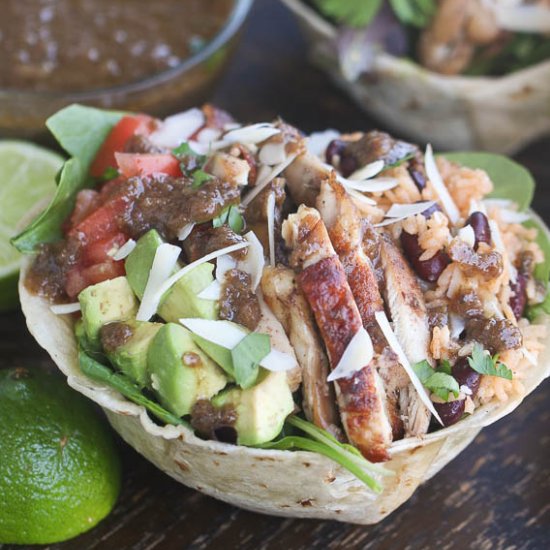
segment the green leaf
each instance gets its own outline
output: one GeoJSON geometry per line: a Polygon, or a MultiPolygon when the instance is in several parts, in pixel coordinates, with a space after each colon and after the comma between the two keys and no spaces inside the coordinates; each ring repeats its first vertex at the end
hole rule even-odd
{"type": "Polygon", "coordinates": [[[213,176],[203,171],[202,169],[198,169],[193,172],[192,176],[193,180],[192,187],[193,188],[195,189],[200,187],[206,182],[213,178],[213,176]]]}
{"type": "Polygon", "coordinates": [[[109,368],[88,356],[84,351],[79,350],[79,364],[82,372],[92,379],[105,384],[111,387],[133,402],[144,407],[161,421],[168,424],[181,425],[188,425],[185,421],[165,409],[142,394],[139,388],[124,375],[119,373],[115,373],[109,368]]]}
{"type": "Polygon", "coordinates": [[[101,183],[109,181],[115,179],[119,177],[119,171],[115,168],[111,166],[110,166],[105,169],[105,170],[102,175],[98,178],[97,179],[97,183],[101,183]]]}
{"type": "Polygon", "coordinates": [[[451,392],[458,398],[459,388],[458,382],[451,376],[451,368],[448,361],[444,361],[438,369],[433,369],[427,361],[424,360],[413,365],[413,369],[424,386],[432,393],[436,394],[443,400],[447,401],[451,392]]]}
{"type": "Polygon", "coordinates": [[[240,211],[239,207],[235,205],[231,205],[223,210],[220,215],[212,220],[213,226],[215,228],[220,227],[226,224],[236,233],[241,233],[244,228],[244,219],[240,211]]]}
{"type": "Polygon", "coordinates": [[[123,117],[125,113],[105,110],[73,104],[57,112],[46,121],[46,125],[63,149],[72,156],[78,158],[86,174],[100,147],[115,124],[123,117]]]}
{"type": "Polygon", "coordinates": [[[538,304],[527,307],[525,313],[526,317],[528,318],[530,322],[534,322],[541,314],[545,314],[550,315],[550,292],[547,292],[546,296],[543,302],[538,304]]]}
{"type": "Polygon", "coordinates": [[[493,357],[486,351],[483,348],[478,342],[474,346],[471,357],[468,358],[468,363],[472,369],[481,374],[495,376],[511,380],[513,376],[512,371],[503,364],[498,362],[498,355],[493,357]]]}
{"type": "Polygon", "coordinates": [[[61,225],[73,209],[77,192],[86,186],[87,178],[83,166],[77,158],[73,158],[65,162],[60,172],[59,181],[54,197],[46,209],[28,226],[18,235],[11,239],[12,244],[22,253],[32,253],[39,244],[56,241],[62,237],[61,225]]]}
{"type": "Polygon", "coordinates": [[[382,0],[313,0],[315,6],[322,14],[329,18],[333,19],[338,23],[344,24],[353,27],[360,27],[368,25],[381,8],[382,0]]]}
{"type": "Polygon", "coordinates": [[[206,155],[202,155],[194,151],[187,142],[183,142],[176,148],[172,150],[172,154],[180,161],[180,167],[183,174],[189,177],[192,177],[194,171],[197,170],[202,169],[206,161],[206,155]]]}
{"type": "Polygon", "coordinates": [[[231,351],[235,380],[239,386],[245,389],[251,387],[256,382],[259,371],[259,363],[265,356],[269,354],[271,348],[270,343],[270,339],[268,335],[253,332],[244,337],[231,351]]]}
{"type": "Polygon", "coordinates": [[[439,365],[437,369],[438,372],[442,372],[446,374],[451,375],[452,373],[452,368],[450,362],[444,359],[439,362],[439,365]]]}
{"type": "Polygon", "coordinates": [[[390,4],[396,16],[403,24],[413,26],[419,28],[425,28],[430,22],[437,10],[437,5],[436,0],[390,0],[390,4]]]}
{"type": "Polygon", "coordinates": [[[540,264],[536,264],[534,273],[535,279],[542,281],[546,284],[548,283],[550,276],[550,240],[546,230],[537,220],[532,219],[522,223],[525,227],[537,229],[537,236],[536,241],[543,253],[544,257],[544,261],[540,264]]]}
{"type": "Polygon", "coordinates": [[[508,199],[516,203],[520,211],[526,210],[532,202],[535,185],[534,179],[528,170],[514,161],[502,155],[480,152],[451,152],[440,154],[450,160],[474,169],[478,168],[486,171],[494,184],[494,190],[488,197],[508,199]]]}

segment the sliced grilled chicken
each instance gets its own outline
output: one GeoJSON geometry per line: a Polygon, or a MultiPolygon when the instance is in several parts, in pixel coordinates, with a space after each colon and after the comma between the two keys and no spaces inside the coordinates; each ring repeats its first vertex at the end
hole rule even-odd
{"type": "MultiPolygon", "coordinates": [[[[327,350],[331,367],[336,367],[353,336],[361,329],[363,324],[343,267],[335,252],[324,224],[318,211],[303,205],[283,223],[283,237],[291,252],[291,265],[300,271],[297,281],[311,308],[327,350]]],[[[370,460],[379,461],[389,459],[387,448],[392,439],[392,428],[384,403],[384,388],[372,362],[351,376],[336,380],[335,387],[343,426],[350,441],[370,460]]]]}
{"type": "Polygon", "coordinates": [[[315,156],[307,152],[295,159],[286,169],[284,173],[292,198],[297,205],[304,204],[308,206],[315,206],[321,183],[328,178],[331,171],[315,156]]]}
{"type": "MultiPolygon", "coordinates": [[[[429,350],[430,335],[427,312],[423,295],[416,278],[410,267],[397,247],[391,240],[389,236],[385,235],[381,239],[381,261],[384,273],[384,298],[393,322],[393,328],[407,358],[411,364],[427,359],[431,362],[429,350]]],[[[411,383],[399,389],[399,396],[401,412],[404,416],[405,434],[414,436],[425,434],[428,430],[431,414],[422,402],[411,383]]]]}
{"type": "MultiPolygon", "coordinates": [[[[392,353],[375,320],[375,312],[384,310],[384,305],[375,273],[370,260],[365,252],[364,246],[366,221],[362,220],[356,207],[342,185],[338,183],[332,171],[330,178],[322,182],[317,200],[317,206],[327,229],[332,243],[346,273],[347,279],[363,322],[373,342],[376,353],[373,362],[377,373],[384,374],[388,377],[390,371],[394,376],[402,368],[399,364],[396,355],[392,353]]],[[[392,425],[393,437],[397,438],[402,435],[403,425],[398,408],[398,393],[396,385],[392,384],[393,391],[380,393],[379,399],[383,402],[388,417],[392,425]]]]}
{"type": "Polygon", "coordinates": [[[263,295],[265,300],[284,328],[294,349],[302,374],[303,409],[308,420],[339,438],[341,437],[340,424],[333,387],[327,381],[329,370],[328,360],[322,346],[322,342],[316,330],[312,312],[304,296],[298,291],[293,270],[286,267],[279,266],[273,268],[269,267],[265,268],[261,284],[263,295]]]}
{"type": "Polygon", "coordinates": [[[272,348],[276,350],[291,356],[296,360],[296,367],[291,370],[287,371],[287,379],[292,392],[296,391],[300,385],[302,379],[300,367],[295,355],[295,351],[289,340],[281,323],[274,313],[266,303],[262,295],[259,291],[257,295],[261,312],[261,317],[256,329],[257,332],[264,334],[269,334],[272,348]]]}

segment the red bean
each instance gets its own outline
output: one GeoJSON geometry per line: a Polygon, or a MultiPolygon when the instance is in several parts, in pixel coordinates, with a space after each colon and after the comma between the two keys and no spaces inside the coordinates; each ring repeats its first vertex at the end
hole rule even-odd
{"type": "Polygon", "coordinates": [[[338,139],[333,139],[328,145],[325,151],[325,157],[328,164],[334,164],[334,157],[338,156],[339,157],[341,156],[342,152],[346,146],[346,142],[342,140],[338,139]]]}
{"type": "Polygon", "coordinates": [[[450,261],[448,255],[442,251],[438,251],[433,257],[428,260],[421,260],[419,259],[424,251],[419,245],[417,235],[412,235],[404,231],[401,234],[401,242],[405,255],[411,264],[413,268],[419,277],[429,282],[435,282],[441,274],[450,261]]]}
{"type": "Polygon", "coordinates": [[[527,297],[526,288],[529,276],[523,273],[518,273],[516,282],[510,282],[510,286],[513,294],[510,298],[509,304],[515,316],[518,320],[522,317],[527,303],[527,297]]]}
{"type": "Polygon", "coordinates": [[[472,397],[475,396],[479,388],[481,379],[481,375],[470,367],[469,363],[466,357],[459,359],[452,369],[452,374],[460,386],[466,386],[472,391],[472,397]]]}
{"type": "Polygon", "coordinates": [[[466,225],[471,225],[474,231],[475,239],[474,249],[476,249],[481,241],[487,244],[491,244],[491,232],[488,220],[485,214],[481,212],[477,211],[471,214],[467,220],[466,225]]]}
{"type": "Polygon", "coordinates": [[[461,419],[464,413],[465,409],[465,399],[461,399],[459,400],[452,401],[445,403],[434,403],[434,406],[440,417],[443,423],[446,427],[456,423],[461,419]]]}

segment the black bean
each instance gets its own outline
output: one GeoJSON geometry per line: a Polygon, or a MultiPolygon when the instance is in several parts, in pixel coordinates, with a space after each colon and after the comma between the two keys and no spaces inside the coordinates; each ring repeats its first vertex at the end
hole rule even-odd
{"type": "Polygon", "coordinates": [[[325,152],[326,163],[334,165],[334,157],[341,157],[342,152],[346,146],[346,142],[342,140],[338,139],[333,139],[328,145],[325,152]]]}
{"type": "Polygon", "coordinates": [[[479,388],[481,379],[481,375],[470,367],[469,363],[466,357],[459,359],[453,367],[452,370],[452,375],[457,381],[459,385],[468,387],[472,393],[472,397],[475,396],[479,388]]]}
{"type": "Polygon", "coordinates": [[[447,426],[453,425],[459,421],[464,413],[465,409],[465,399],[461,399],[459,400],[452,401],[445,403],[434,403],[434,406],[440,417],[444,425],[447,426]]]}
{"type": "Polygon", "coordinates": [[[450,261],[448,255],[442,251],[438,251],[433,257],[428,260],[421,260],[419,259],[424,251],[419,244],[417,235],[412,235],[404,231],[401,234],[401,243],[406,257],[419,277],[429,282],[435,282],[441,274],[450,261]]]}
{"type": "Polygon", "coordinates": [[[510,282],[510,286],[513,294],[510,298],[509,304],[515,316],[518,320],[522,317],[527,303],[527,297],[526,288],[529,276],[523,273],[518,273],[516,282],[510,282]]]}
{"type": "Polygon", "coordinates": [[[477,211],[471,214],[466,222],[466,225],[471,225],[474,231],[475,239],[474,249],[476,249],[481,241],[487,244],[491,244],[491,232],[488,220],[485,214],[481,212],[477,211]]]}

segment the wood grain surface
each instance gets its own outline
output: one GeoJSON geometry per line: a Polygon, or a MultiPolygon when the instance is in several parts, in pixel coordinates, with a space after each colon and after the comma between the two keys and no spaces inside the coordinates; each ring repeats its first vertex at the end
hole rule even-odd
{"type": "MultiPolygon", "coordinates": [[[[204,548],[243,549],[278,548],[287,550],[316,548],[413,549],[507,549],[543,550],[550,547],[550,386],[547,381],[514,413],[482,432],[471,446],[441,472],[419,489],[408,502],[377,526],[365,527],[323,521],[282,519],[245,512],[197,493],[175,482],[148,463],[119,439],[124,471],[123,489],[118,503],[112,514],[93,530],[73,540],[49,547],[56,550],[107,549],[157,549],[204,548]]],[[[267,120],[279,115],[307,131],[329,127],[347,130],[372,128],[376,124],[364,114],[321,73],[307,64],[303,42],[291,16],[277,0],[257,0],[236,56],[212,100],[245,121],[267,120]]],[[[28,334],[21,313],[0,315],[0,367],[38,364],[51,367],[51,362],[28,334]]],[[[534,173],[538,183],[534,207],[550,224],[550,138],[531,146],[516,157],[534,173]]],[[[0,544],[0,550],[20,548],[0,544]]]]}

